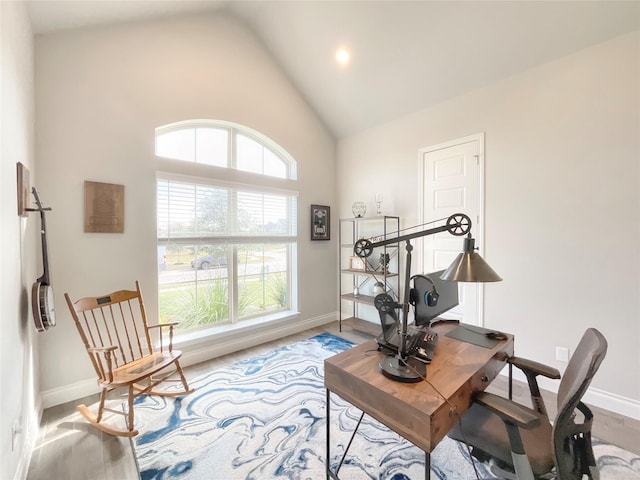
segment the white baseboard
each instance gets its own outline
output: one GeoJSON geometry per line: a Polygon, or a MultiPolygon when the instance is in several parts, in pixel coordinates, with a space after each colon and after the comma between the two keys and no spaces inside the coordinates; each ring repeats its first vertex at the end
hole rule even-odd
{"type": "MultiPolygon", "coordinates": [[[[591,387],[588,389],[583,398],[584,403],[627,417],[640,421],[640,401],[628,398],[591,387]]],[[[538,376],[537,379],[540,388],[557,394],[560,381],[556,380],[548,379],[544,377],[538,376]]],[[[527,381],[523,373],[513,368],[513,379],[526,383],[527,381]]],[[[508,377],[508,372],[506,368],[500,373],[508,377]]]]}
{"type": "Polygon", "coordinates": [[[585,403],[631,418],[636,420],[640,420],[640,401],[638,401],[621,396],[598,389],[590,388],[585,395],[584,399],[585,403]]]}
{"type": "Polygon", "coordinates": [[[41,392],[41,401],[43,409],[58,405],[82,398],[99,392],[99,390],[95,376],[94,378],[80,381],[75,383],[59,387],[41,392]]]}
{"type": "MultiPolygon", "coordinates": [[[[329,314],[309,319],[275,322],[253,327],[247,330],[238,330],[221,334],[218,338],[225,341],[210,341],[197,344],[187,348],[182,348],[183,354],[180,364],[184,366],[192,365],[247,348],[271,341],[330,323],[337,320],[337,311],[329,314]]],[[[41,392],[42,409],[73,401],[99,392],[95,377],[41,392]]]]}
{"type": "Polygon", "coordinates": [[[36,399],[36,404],[33,411],[29,414],[20,436],[22,442],[21,449],[21,454],[14,478],[17,479],[26,479],[32,455],[37,443],[39,432],[39,427],[41,418],[42,410],[39,399],[36,399]]]}

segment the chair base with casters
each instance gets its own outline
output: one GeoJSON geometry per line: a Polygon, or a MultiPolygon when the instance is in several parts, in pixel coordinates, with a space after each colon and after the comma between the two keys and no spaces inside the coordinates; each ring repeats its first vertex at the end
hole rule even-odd
{"type": "Polygon", "coordinates": [[[450,438],[467,443],[472,448],[474,456],[482,461],[491,459],[493,465],[502,471],[495,473],[502,477],[523,480],[545,479],[581,480],[585,474],[589,479],[598,480],[599,476],[591,441],[592,412],[581,400],[606,354],[607,342],[599,331],[590,327],[584,334],[571,358],[558,389],[557,404],[557,414],[552,425],[537,384],[537,377],[541,375],[556,379],[560,376],[556,369],[515,356],[508,361],[523,371],[528,381],[532,404],[531,408],[494,394],[483,392],[474,397],[474,402],[458,424],[449,434],[450,438]]]}
{"type": "Polygon", "coordinates": [[[173,349],[173,330],[177,323],[148,325],[140,287],[136,280],[136,290],[121,290],[99,297],[86,297],[73,302],[67,292],[65,298],[80,336],[96,372],[100,389],[100,400],[95,414],[84,404],[78,405],[77,410],[89,423],[106,433],[117,436],[132,437],[138,434],[134,421],[134,399],[142,395],[179,396],[194,392],[188,385],[179,361],[182,352],[173,349]],[[126,390],[127,409],[108,408],[106,404],[110,393],[118,390],[126,390]],[[126,427],[122,428],[106,420],[105,412],[125,416],[126,427]],[[167,382],[180,383],[180,388],[156,388],[167,382]]]}

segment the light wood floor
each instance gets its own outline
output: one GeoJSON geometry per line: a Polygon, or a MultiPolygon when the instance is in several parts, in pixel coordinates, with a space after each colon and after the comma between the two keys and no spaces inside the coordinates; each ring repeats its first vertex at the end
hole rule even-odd
{"type": "MultiPolygon", "coordinates": [[[[99,399],[96,395],[47,409],[43,412],[40,428],[39,438],[31,459],[27,480],[135,480],[139,478],[131,440],[107,435],[88,425],[74,409],[78,403],[93,404],[99,399]]],[[[375,327],[351,326],[344,323],[341,333],[336,322],[323,327],[309,330],[283,339],[185,368],[188,379],[246,358],[268,352],[279,346],[323,332],[333,333],[357,343],[368,340],[376,334],[375,327]]],[[[640,422],[593,407],[594,413],[594,435],[602,439],[640,455],[640,422]]],[[[528,405],[527,386],[517,382],[514,386],[514,398],[528,405]]],[[[506,392],[507,381],[498,377],[489,388],[499,393],[506,392]]],[[[554,394],[549,394],[545,400],[550,410],[555,404],[554,394]]]]}

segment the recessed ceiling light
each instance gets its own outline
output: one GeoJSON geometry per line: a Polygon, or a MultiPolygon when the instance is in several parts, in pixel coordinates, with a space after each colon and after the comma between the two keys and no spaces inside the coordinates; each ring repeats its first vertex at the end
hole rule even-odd
{"type": "Polygon", "coordinates": [[[349,51],[344,48],[341,48],[336,51],[336,58],[337,62],[343,65],[344,65],[348,64],[350,59],[350,55],[349,51]]]}

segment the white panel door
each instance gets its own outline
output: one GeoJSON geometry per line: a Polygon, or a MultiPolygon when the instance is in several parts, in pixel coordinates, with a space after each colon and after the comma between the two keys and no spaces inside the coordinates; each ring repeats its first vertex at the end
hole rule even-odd
{"type": "MultiPolygon", "coordinates": [[[[437,221],[432,226],[440,226],[444,222],[438,220],[447,218],[454,213],[463,213],[469,216],[472,222],[472,234],[478,244],[482,245],[482,199],[483,171],[482,164],[484,143],[482,134],[450,142],[421,149],[423,194],[422,215],[422,223],[437,221]]],[[[447,232],[424,237],[422,248],[422,272],[427,273],[447,268],[453,260],[462,250],[464,237],[454,236],[447,232]]],[[[460,283],[460,305],[443,316],[449,318],[455,318],[470,324],[482,325],[482,285],[473,283],[460,283]]]]}

